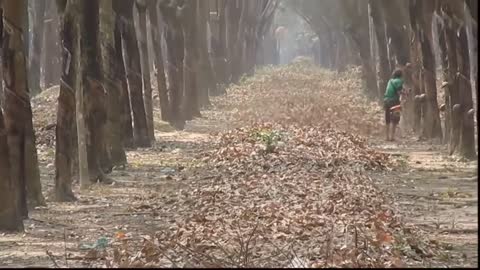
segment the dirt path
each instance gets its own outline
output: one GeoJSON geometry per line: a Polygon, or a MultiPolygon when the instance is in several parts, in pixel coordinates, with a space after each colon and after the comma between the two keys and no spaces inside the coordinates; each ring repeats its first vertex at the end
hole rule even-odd
{"type": "MultiPolygon", "coordinates": [[[[92,244],[103,237],[113,240],[118,232],[126,232],[128,239],[139,240],[160,230],[169,224],[175,222],[174,213],[169,213],[168,205],[174,202],[181,191],[192,181],[202,180],[202,175],[193,175],[198,162],[194,155],[209,146],[208,132],[219,129],[219,122],[206,119],[192,121],[184,132],[171,131],[164,123],[157,123],[157,127],[163,131],[157,133],[157,142],[152,148],[128,152],[128,166],[124,169],[114,171],[111,176],[116,182],[111,186],[95,185],[88,191],[77,196],[78,201],[71,203],[59,203],[48,201],[47,207],[36,209],[30,212],[31,219],[25,221],[25,234],[0,234],[0,266],[35,267],[44,267],[65,266],[76,267],[92,265],[81,261],[85,254],[81,244],[92,244]]],[[[54,157],[51,151],[42,151],[39,156],[41,164],[41,176],[43,184],[49,194],[53,187],[54,170],[51,165],[54,157]]],[[[74,193],[79,195],[78,185],[75,185],[74,193]]]]}
{"type": "MultiPolygon", "coordinates": [[[[231,128],[226,116],[233,108],[235,117],[259,118],[287,118],[294,122],[325,124],[330,118],[338,121],[330,124],[335,127],[362,121],[368,111],[345,116],[345,107],[351,104],[350,89],[358,89],[358,81],[350,82],[352,76],[332,82],[331,77],[338,75],[326,73],[306,75],[304,69],[292,75],[290,70],[284,69],[257,83],[247,83],[248,88],[227,97],[221,102],[216,102],[213,110],[203,112],[204,118],[190,122],[184,132],[175,132],[163,122],[155,122],[157,141],[152,148],[128,152],[128,167],[114,171],[111,176],[116,182],[111,186],[95,185],[89,191],[80,193],[77,184],[73,193],[78,194],[78,201],[71,203],[56,203],[48,200],[48,194],[52,191],[55,172],[53,167],[54,151],[53,147],[38,147],[42,182],[48,201],[47,207],[36,209],[30,212],[31,219],[25,221],[25,234],[0,234],[0,266],[35,267],[91,266],[92,262],[82,261],[88,253],[84,246],[111,240],[119,237],[137,244],[135,252],[142,248],[142,242],[156,232],[167,231],[180,219],[199,210],[194,207],[184,207],[183,204],[191,204],[195,198],[188,198],[198,184],[211,181],[211,175],[202,160],[200,153],[212,148],[213,140],[211,134],[231,128]],[[241,103],[241,108],[229,107],[229,103],[241,103]],[[287,115],[278,114],[276,110],[286,111],[289,110],[287,115]],[[289,104],[293,99],[298,106],[291,108],[289,104]],[[346,94],[340,97],[339,89],[344,89],[346,94]],[[293,91],[298,91],[296,99],[291,96],[293,91]],[[265,107],[269,107],[269,114],[264,113],[265,107]],[[318,94],[319,89],[325,93],[318,94]]],[[[444,149],[410,141],[395,144],[371,143],[378,149],[404,160],[404,168],[396,171],[372,175],[383,187],[392,193],[405,221],[422,227],[431,239],[451,250],[445,257],[445,263],[437,266],[477,266],[478,222],[477,163],[462,163],[451,160],[444,155],[444,149]]],[[[376,120],[366,120],[368,128],[375,130],[376,120]]],[[[55,121],[53,117],[44,121],[55,121]]],[[[158,118],[158,109],[154,113],[158,118]]],[[[354,134],[358,129],[351,129],[354,134]]],[[[57,99],[52,95],[53,102],[57,99]]],[[[43,106],[49,108],[54,105],[43,106]]]]}
{"type": "Polygon", "coordinates": [[[398,172],[394,172],[383,176],[380,183],[393,194],[406,222],[415,224],[427,232],[432,242],[441,244],[447,250],[452,252],[446,252],[444,265],[437,266],[462,267],[478,267],[478,162],[463,162],[447,156],[445,146],[435,146],[410,140],[406,140],[400,143],[390,144],[380,144],[376,146],[379,150],[396,156],[405,161],[405,168],[398,172]]]}

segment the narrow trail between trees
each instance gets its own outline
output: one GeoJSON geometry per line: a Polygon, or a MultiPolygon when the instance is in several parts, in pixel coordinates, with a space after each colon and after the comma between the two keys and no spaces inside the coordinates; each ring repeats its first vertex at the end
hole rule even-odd
{"type": "MultiPolygon", "coordinates": [[[[404,137],[397,143],[386,143],[381,136],[381,108],[357,96],[361,88],[358,71],[340,74],[317,70],[307,65],[297,64],[286,67],[262,70],[255,76],[230,89],[228,95],[212,99],[212,109],[202,112],[203,118],[188,123],[185,131],[175,131],[161,120],[155,123],[157,141],[153,148],[128,151],[128,166],[114,170],[110,177],[116,181],[113,185],[96,185],[86,192],[80,192],[76,183],[74,191],[78,199],[75,203],[59,203],[48,200],[55,173],[53,167],[54,147],[46,143],[38,148],[42,179],[48,202],[47,207],[32,210],[23,234],[4,234],[0,239],[0,266],[74,267],[87,266],[330,266],[338,265],[383,266],[477,266],[478,222],[477,164],[457,161],[445,155],[443,147],[429,145],[404,137]],[[369,140],[363,141],[357,135],[365,136],[369,140]]],[[[44,94],[33,104],[37,131],[55,120],[55,115],[41,115],[46,102],[55,97],[56,92],[44,94]]],[[[38,141],[45,142],[49,131],[41,130],[38,141]]],[[[159,119],[157,107],[154,116],[159,119]]]]}
{"type": "Polygon", "coordinates": [[[432,242],[441,244],[444,249],[451,251],[442,256],[442,260],[450,263],[449,267],[478,267],[478,161],[467,162],[456,159],[447,155],[447,150],[445,146],[427,144],[410,139],[405,139],[399,144],[392,144],[382,143],[374,146],[381,151],[401,158],[405,162],[403,169],[378,178],[382,185],[388,190],[395,194],[395,203],[401,211],[405,222],[410,223],[422,228],[432,242]]]}

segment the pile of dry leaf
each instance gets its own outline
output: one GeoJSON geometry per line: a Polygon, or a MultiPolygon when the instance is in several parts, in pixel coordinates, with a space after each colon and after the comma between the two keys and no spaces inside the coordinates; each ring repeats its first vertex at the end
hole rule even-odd
{"type": "Polygon", "coordinates": [[[223,117],[230,121],[235,122],[237,127],[258,122],[274,122],[288,125],[290,124],[312,126],[323,128],[331,128],[365,136],[376,136],[382,132],[382,108],[378,103],[367,100],[361,93],[363,88],[359,69],[351,69],[346,72],[339,74],[333,71],[318,68],[307,63],[298,63],[287,66],[277,67],[268,67],[258,71],[254,77],[248,78],[239,85],[231,87],[228,91],[228,95],[215,100],[215,106],[225,112],[221,115],[214,114],[216,118],[223,117]]]}
{"type": "Polygon", "coordinates": [[[273,124],[248,127],[219,134],[212,150],[198,155],[205,163],[204,171],[208,171],[209,175],[195,181],[186,189],[179,191],[171,205],[161,210],[166,216],[176,216],[173,223],[145,240],[140,251],[128,251],[128,245],[118,245],[111,254],[109,263],[114,266],[146,266],[255,267],[323,267],[331,266],[354,267],[377,267],[400,266],[412,260],[424,260],[433,255],[411,230],[400,222],[385,195],[363,171],[388,169],[391,164],[387,156],[369,149],[362,138],[343,132],[304,127],[294,127],[284,128],[273,124]]]}
{"type": "Polygon", "coordinates": [[[373,136],[379,130],[381,109],[378,105],[366,101],[359,93],[361,89],[358,71],[337,74],[299,63],[285,67],[267,68],[238,86],[230,87],[228,96],[214,99],[214,109],[208,117],[220,117],[238,128],[215,135],[211,149],[197,155],[203,162],[191,184],[177,192],[169,205],[157,210],[166,216],[173,217],[170,223],[155,234],[144,238],[142,247],[135,249],[122,240],[107,255],[108,266],[249,267],[385,267],[407,265],[412,262],[426,261],[435,254],[415,231],[401,222],[389,198],[364,171],[390,170],[394,165],[388,156],[370,149],[360,134],[373,136]]]}
{"type": "Polygon", "coordinates": [[[41,92],[40,94],[32,98],[32,108],[33,120],[34,128],[36,136],[36,141],[37,145],[44,147],[54,147],[55,143],[55,136],[57,108],[57,101],[59,93],[59,86],[55,86],[41,92]]]}

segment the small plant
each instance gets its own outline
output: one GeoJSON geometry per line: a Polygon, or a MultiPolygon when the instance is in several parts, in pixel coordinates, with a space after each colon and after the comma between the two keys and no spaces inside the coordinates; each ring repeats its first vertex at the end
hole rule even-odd
{"type": "Polygon", "coordinates": [[[265,146],[265,151],[266,153],[270,153],[274,152],[278,143],[281,139],[281,134],[277,131],[267,130],[264,130],[254,133],[254,137],[262,142],[265,146]]]}

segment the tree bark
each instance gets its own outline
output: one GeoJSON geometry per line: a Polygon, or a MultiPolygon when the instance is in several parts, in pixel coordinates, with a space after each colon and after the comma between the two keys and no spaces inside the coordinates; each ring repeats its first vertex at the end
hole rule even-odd
{"type": "Polygon", "coordinates": [[[59,80],[61,76],[60,48],[59,31],[58,33],[59,25],[59,18],[57,10],[54,1],[47,1],[47,9],[45,17],[44,42],[43,48],[45,48],[45,61],[43,67],[44,80],[44,84],[45,90],[55,85],[59,85],[59,80]]]}
{"type": "Polygon", "coordinates": [[[466,30],[465,25],[461,27],[458,39],[458,54],[459,58],[458,73],[459,86],[461,107],[460,109],[461,113],[461,137],[459,153],[462,157],[472,160],[476,159],[477,155],[475,150],[474,117],[473,113],[469,114],[469,111],[474,109],[473,104],[472,92],[470,74],[469,50],[466,30]]]}
{"type": "Polygon", "coordinates": [[[346,27],[346,31],[354,43],[360,55],[362,68],[363,78],[366,84],[366,93],[369,97],[373,98],[378,96],[378,90],[375,71],[374,73],[373,63],[370,51],[368,24],[368,11],[364,9],[368,8],[367,2],[362,0],[348,1],[343,0],[341,3],[346,16],[350,18],[346,27]]]}
{"type": "MultiPolygon", "coordinates": [[[[120,16],[115,12],[114,45],[115,45],[115,54],[113,67],[114,67],[116,81],[120,82],[119,89],[120,115],[121,126],[122,136],[122,142],[124,147],[129,148],[135,148],[134,139],[134,135],[132,123],[132,118],[130,100],[130,96],[128,90],[128,86],[126,73],[124,59],[124,46],[122,40],[122,25],[120,16]]],[[[112,4],[114,11],[115,11],[115,5],[118,5],[119,1],[113,1],[112,4]]]]}
{"type": "Polygon", "coordinates": [[[228,79],[228,82],[235,83],[240,79],[241,59],[241,54],[240,49],[243,41],[239,42],[240,21],[242,8],[242,2],[229,1],[224,4],[227,29],[227,45],[228,53],[226,58],[228,62],[229,68],[228,67],[229,74],[227,75],[228,79]],[[240,7],[236,7],[237,3],[239,3],[240,7]]]}
{"type": "Polygon", "coordinates": [[[184,130],[185,120],[182,114],[181,107],[184,94],[183,91],[183,72],[184,50],[185,44],[183,32],[183,27],[178,16],[178,6],[176,2],[171,5],[168,5],[161,1],[159,6],[163,17],[167,26],[165,38],[168,53],[167,54],[167,65],[168,87],[171,117],[169,123],[178,130],[184,130]]]}
{"type": "Polygon", "coordinates": [[[133,0],[126,0],[117,5],[117,14],[119,15],[122,22],[122,32],[123,43],[125,47],[125,59],[124,59],[130,97],[131,107],[133,114],[134,139],[136,147],[150,147],[151,143],[148,134],[148,128],[142,89],[142,84],[141,65],[140,54],[137,41],[133,18],[133,0]]]}
{"type": "Polygon", "coordinates": [[[404,66],[407,64],[410,58],[409,51],[409,27],[408,18],[409,20],[408,1],[393,0],[395,1],[380,1],[376,0],[376,1],[384,16],[386,23],[386,31],[387,37],[391,42],[391,46],[393,50],[394,54],[399,65],[404,66]]]}
{"type": "Polygon", "coordinates": [[[40,81],[41,63],[40,63],[43,41],[42,39],[44,35],[44,25],[46,6],[46,0],[35,0],[34,3],[34,20],[32,34],[32,51],[29,60],[29,84],[30,92],[35,95],[41,92],[40,81]]]}
{"type": "Polygon", "coordinates": [[[221,0],[217,8],[218,16],[218,27],[219,31],[218,38],[218,43],[216,57],[217,60],[215,62],[217,66],[216,70],[221,82],[225,85],[229,84],[230,65],[229,67],[227,58],[228,52],[228,40],[226,10],[225,6],[226,2],[221,0]]]}
{"type": "Polygon", "coordinates": [[[146,121],[147,119],[148,136],[151,142],[155,141],[154,127],[153,108],[153,101],[151,81],[150,74],[149,61],[150,55],[149,57],[147,38],[147,29],[146,10],[147,8],[145,0],[136,0],[136,7],[138,12],[139,26],[138,24],[139,34],[139,45],[141,61],[141,67],[143,87],[143,94],[145,105],[146,121]]]}
{"type": "Polygon", "coordinates": [[[21,0],[17,1],[7,1],[3,3],[3,24],[2,47],[3,76],[4,88],[6,90],[4,112],[5,124],[8,136],[8,149],[10,157],[10,176],[15,184],[15,193],[20,195],[17,206],[20,213],[23,218],[27,218],[28,214],[26,192],[28,171],[27,173],[26,169],[33,164],[26,164],[33,157],[27,157],[26,154],[34,154],[26,147],[29,143],[27,138],[29,131],[29,124],[32,120],[31,108],[28,91],[25,52],[26,49],[23,40],[23,34],[25,30],[24,20],[27,13],[27,4],[26,0],[21,0]]]}
{"type": "Polygon", "coordinates": [[[82,6],[82,16],[84,16],[80,24],[80,37],[81,59],[82,59],[80,72],[81,84],[80,90],[84,96],[83,105],[87,135],[87,156],[89,176],[90,183],[100,181],[108,184],[111,180],[106,177],[102,168],[102,160],[105,156],[106,149],[105,144],[105,126],[107,118],[107,109],[106,95],[103,86],[103,78],[101,56],[101,51],[99,38],[100,34],[99,23],[99,0],[91,0],[87,1],[79,0],[82,6]]]}
{"type": "Polygon", "coordinates": [[[115,49],[114,29],[115,25],[115,17],[113,11],[112,0],[104,0],[100,2],[100,28],[102,39],[101,45],[102,63],[102,69],[104,74],[103,81],[107,89],[106,93],[107,97],[107,108],[106,139],[108,156],[112,166],[121,166],[127,163],[126,154],[123,145],[123,139],[121,134],[122,126],[121,120],[122,114],[122,93],[122,80],[116,77],[115,66],[124,64],[115,59],[117,53],[115,49]]]}
{"type": "Polygon", "coordinates": [[[379,82],[379,96],[382,100],[385,91],[386,91],[388,81],[392,72],[390,69],[388,62],[387,43],[385,32],[385,23],[380,9],[378,5],[378,0],[370,0],[371,14],[374,26],[376,39],[378,46],[379,68],[378,72],[379,82]]]}
{"type": "Polygon", "coordinates": [[[429,139],[442,139],[442,131],[437,100],[436,77],[436,68],[432,45],[432,22],[433,8],[432,3],[422,1],[412,0],[410,8],[416,12],[410,16],[415,16],[415,24],[414,28],[417,34],[418,39],[420,43],[422,68],[423,72],[426,98],[424,115],[424,119],[422,137],[429,139]]]}
{"type": "Polygon", "coordinates": [[[24,231],[22,216],[18,206],[21,196],[20,192],[21,188],[18,181],[12,177],[10,172],[11,166],[9,156],[9,150],[7,138],[7,131],[4,124],[2,111],[0,108],[0,199],[0,231],[24,231]]]}
{"type": "Polygon", "coordinates": [[[197,17],[198,1],[193,0],[191,1],[185,2],[185,5],[182,16],[184,41],[184,66],[183,64],[184,72],[183,71],[184,79],[184,95],[182,107],[183,119],[187,120],[191,120],[195,117],[201,117],[198,100],[198,85],[196,73],[198,70],[197,66],[199,61],[199,55],[197,33],[195,28],[197,21],[197,17]]]}
{"type": "MultiPolygon", "coordinates": [[[[442,72],[443,82],[447,84],[450,80],[449,71],[449,67],[448,58],[449,60],[447,49],[447,41],[445,35],[446,35],[445,30],[442,29],[441,23],[435,22],[437,24],[436,31],[437,29],[437,34],[440,53],[440,63],[442,68],[442,72]]],[[[444,122],[444,129],[443,141],[446,145],[448,143],[450,136],[451,124],[452,126],[451,115],[450,90],[454,89],[447,85],[444,88],[445,94],[444,99],[445,97],[444,104],[445,108],[444,113],[445,113],[444,122]]]]}
{"type": "Polygon", "coordinates": [[[60,33],[62,44],[62,74],[58,102],[56,132],[55,166],[56,170],[55,178],[54,197],[55,201],[65,202],[76,200],[72,190],[73,171],[72,173],[74,150],[74,145],[76,136],[75,131],[75,86],[77,83],[77,72],[78,66],[76,66],[79,49],[77,45],[78,35],[75,28],[75,10],[73,5],[69,2],[68,6],[59,6],[58,8],[61,15],[61,29],[60,33]]]}
{"type": "Polygon", "coordinates": [[[163,53],[162,52],[162,38],[164,29],[159,27],[158,12],[158,8],[156,0],[151,0],[147,3],[149,12],[149,18],[151,26],[151,33],[153,46],[154,56],[154,64],[156,68],[155,74],[156,72],[157,86],[159,95],[159,99],[161,115],[163,121],[169,121],[170,117],[170,102],[168,96],[168,91],[166,82],[163,53]]]}
{"type": "Polygon", "coordinates": [[[209,94],[216,95],[220,94],[217,87],[217,80],[210,57],[208,49],[207,32],[207,27],[209,10],[207,1],[199,1],[198,14],[197,18],[198,20],[198,36],[199,64],[199,71],[202,71],[197,73],[197,77],[199,88],[199,105],[202,107],[206,107],[211,105],[209,98],[209,94]]]}

